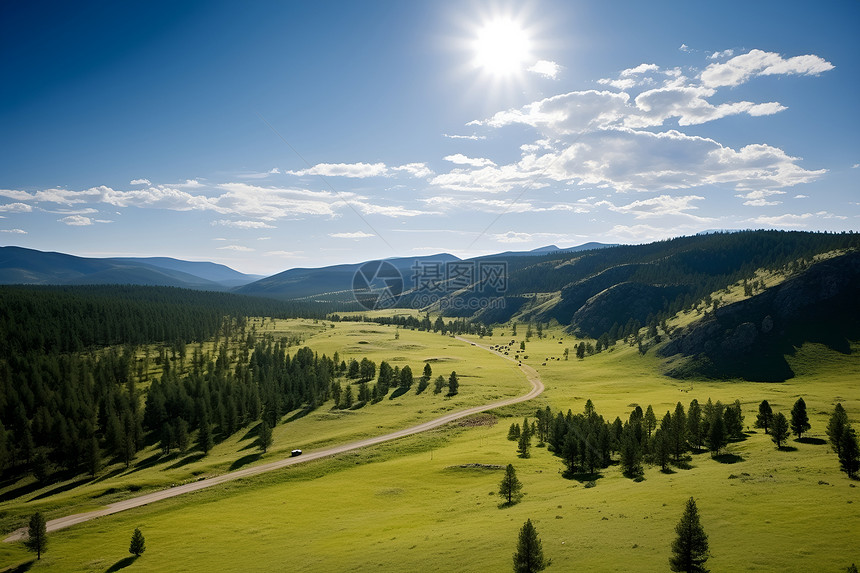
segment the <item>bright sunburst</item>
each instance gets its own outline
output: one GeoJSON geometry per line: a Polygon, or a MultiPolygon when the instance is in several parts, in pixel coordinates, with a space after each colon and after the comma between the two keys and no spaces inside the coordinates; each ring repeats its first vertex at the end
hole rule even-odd
{"type": "Polygon", "coordinates": [[[506,18],[501,18],[487,22],[478,31],[474,41],[475,57],[474,62],[476,66],[495,76],[507,76],[515,74],[521,71],[530,58],[531,45],[530,38],[521,25],[512,19],[506,18]]]}

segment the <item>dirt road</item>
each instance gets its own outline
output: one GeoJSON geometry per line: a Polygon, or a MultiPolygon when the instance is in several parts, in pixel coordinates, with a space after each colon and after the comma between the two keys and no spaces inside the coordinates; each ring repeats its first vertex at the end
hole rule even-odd
{"type": "MultiPolygon", "coordinates": [[[[520,369],[526,376],[532,387],[527,394],[447,414],[441,417],[407,428],[383,435],[311,452],[307,452],[298,457],[292,457],[220,475],[200,481],[194,482],[147,494],[110,504],[103,509],[61,517],[47,522],[47,532],[59,530],[100,517],[105,516],[217,485],[227,482],[276,470],[289,466],[343,453],[433,429],[473,414],[529,400],[537,396],[543,391],[544,387],[536,370],[526,365],[520,365],[520,369]]],[[[26,529],[22,527],[3,541],[7,542],[21,541],[26,535],[26,529]]],[[[458,340],[484,349],[510,361],[514,360],[481,344],[475,343],[456,336],[458,340]]]]}

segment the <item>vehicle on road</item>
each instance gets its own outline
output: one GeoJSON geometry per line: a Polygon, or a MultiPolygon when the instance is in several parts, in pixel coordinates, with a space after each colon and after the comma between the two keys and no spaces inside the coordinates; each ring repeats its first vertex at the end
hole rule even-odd
{"type": "Polygon", "coordinates": [[[302,454],[302,450],[300,449],[295,449],[291,451],[291,457],[295,457],[300,455],[302,454]]]}

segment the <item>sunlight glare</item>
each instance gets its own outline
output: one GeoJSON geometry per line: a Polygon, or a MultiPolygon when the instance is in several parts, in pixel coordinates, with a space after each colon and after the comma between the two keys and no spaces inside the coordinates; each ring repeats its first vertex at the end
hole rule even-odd
{"type": "Polygon", "coordinates": [[[523,27],[511,19],[498,19],[486,23],[478,32],[474,43],[475,53],[475,65],[489,73],[496,76],[505,76],[520,72],[529,59],[531,50],[530,41],[523,27]]]}

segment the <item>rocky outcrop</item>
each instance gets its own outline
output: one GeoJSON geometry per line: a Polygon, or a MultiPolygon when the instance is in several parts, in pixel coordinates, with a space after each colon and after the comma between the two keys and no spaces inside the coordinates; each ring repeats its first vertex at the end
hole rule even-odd
{"type": "Polygon", "coordinates": [[[701,375],[718,378],[738,377],[750,380],[783,381],[794,375],[784,357],[805,342],[821,342],[836,350],[846,353],[850,352],[850,340],[860,339],[860,253],[851,253],[817,263],[799,275],[754,297],[718,309],[712,317],[691,326],[663,346],[659,353],[665,357],[680,355],[690,358],[673,367],[668,374],[676,376],[701,375]]]}

